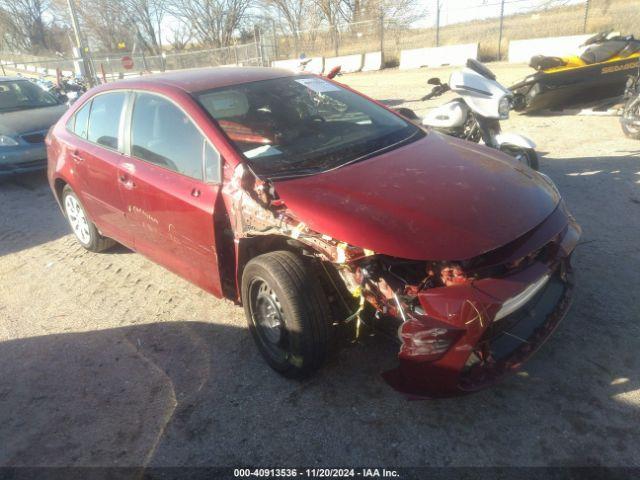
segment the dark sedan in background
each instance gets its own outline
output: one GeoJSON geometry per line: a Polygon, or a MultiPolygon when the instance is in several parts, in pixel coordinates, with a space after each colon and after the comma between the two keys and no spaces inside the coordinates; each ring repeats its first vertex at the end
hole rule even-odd
{"type": "Polygon", "coordinates": [[[0,77],[0,177],[10,175],[46,169],[46,151],[44,140],[48,130],[62,115],[67,110],[67,105],[62,103],[52,95],[26,79],[18,77],[0,77]]]}

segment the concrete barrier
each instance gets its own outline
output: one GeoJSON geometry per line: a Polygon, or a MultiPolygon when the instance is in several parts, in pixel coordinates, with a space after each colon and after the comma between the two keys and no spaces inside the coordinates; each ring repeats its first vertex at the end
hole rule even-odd
{"type": "MultiPolygon", "coordinates": [[[[305,71],[309,73],[319,74],[323,73],[324,69],[324,57],[312,57],[310,62],[307,65],[305,71]]],[[[281,68],[293,71],[299,71],[300,67],[300,59],[291,59],[287,60],[273,61],[272,63],[272,67],[281,68]]]]}
{"type": "Polygon", "coordinates": [[[376,71],[382,69],[382,54],[379,50],[378,52],[373,52],[365,53],[364,56],[362,71],[376,71]]]}
{"type": "Polygon", "coordinates": [[[341,73],[352,73],[360,71],[363,66],[364,54],[356,54],[352,55],[325,58],[324,71],[328,73],[332,69],[337,66],[341,66],[341,73]]]}
{"type": "Polygon", "coordinates": [[[472,43],[470,44],[463,44],[439,47],[414,49],[401,51],[399,69],[413,69],[423,67],[436,67],[450,65],[464,65],[469,58],[477,59],[478,51],[478,43],[472,43]]]}
{"type": "Polygon", "coordinates": [[[539,55],[554,56],[561,57],[579,54],[581,52],[580,45],[589,38],[593,36],[593,34],[557,37],[530,39],[509,41],[508,61],[512,63],[529,63],[532,56],[539,55]]]}

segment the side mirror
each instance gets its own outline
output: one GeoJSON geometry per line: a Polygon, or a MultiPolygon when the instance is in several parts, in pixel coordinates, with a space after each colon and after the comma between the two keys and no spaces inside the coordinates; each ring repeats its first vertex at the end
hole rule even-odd
{"type": "Polygon", "coordinates": [[[441,85],[441,80],[437,77],[433,77],[429,79],[427,83],[433,85],[441,85]]]}

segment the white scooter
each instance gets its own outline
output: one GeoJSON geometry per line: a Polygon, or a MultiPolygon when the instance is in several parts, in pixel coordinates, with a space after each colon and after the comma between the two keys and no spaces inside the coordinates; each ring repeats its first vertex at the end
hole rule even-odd
{"type": "MultiPolygon", "coordinates": [[[[512,106],[512,93],[496,81],[496,76],[483,64],[470,58],[464,68],[451,74],[448,84],[443,84],[439,78],[432,78],[427,82],[435,87],[421,100],[427,100],[441,95],[450,90],[461,96],[432,110],[421,120],[422,125],[427,126],[446,134],[478,143],[481,139],[486,145],[505,152],[537,171],[539,167],[538,157],[535,151],[536,144],[526,137],[513,133],[502,133],[499,120],[507,120],[512,106]]],[[[419,120],[414,111],[404,108],[397,108],[398,112],[414,121],[419,120]]]]}

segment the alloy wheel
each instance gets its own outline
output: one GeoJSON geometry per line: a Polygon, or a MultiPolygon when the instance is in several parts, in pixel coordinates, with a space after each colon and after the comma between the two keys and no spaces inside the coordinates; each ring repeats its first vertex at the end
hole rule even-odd
{"type": "Polygon", "coordinates": [[[70,224],[74,233],[80,242],[84,245],[88,245],[91,241],[91,237],[89,227],[89,223],[82,207],[77,199],[74,195],[67,195],[65,199],[65,210],[70,224]]]}

